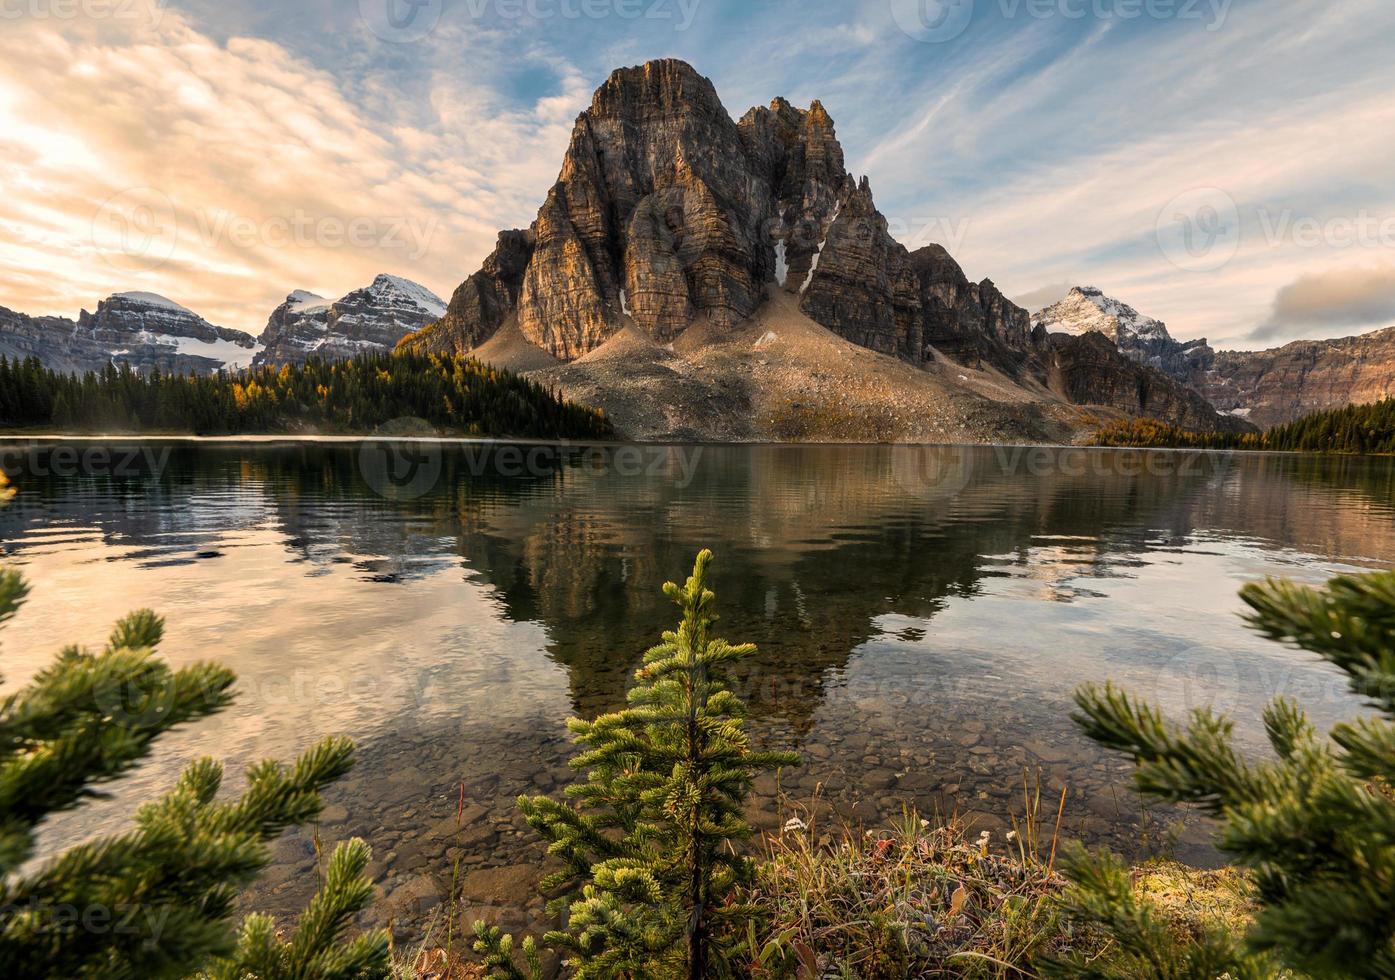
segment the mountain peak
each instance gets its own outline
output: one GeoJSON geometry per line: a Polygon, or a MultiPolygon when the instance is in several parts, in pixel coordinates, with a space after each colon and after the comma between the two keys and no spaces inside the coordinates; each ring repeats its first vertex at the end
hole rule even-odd
{"type": "Polygon", "coordinates": [[[289,307],[299,312],[306,312],[311,310],[324,308],[330,302],[326,298],[309,291],[297,289],[293,291],[286,297],[285,304],[289,307]]]}
{"type": "Polygon", "coordinates": [[[710,81],[685,62],[669,59],[616,70],[597,91],[589,109],[578,118],[559,175],[528,233],[502,233],[495,251],[456,289],[444,318],[405,343],[432,351],[469,351],[483,345],[512,318],[523,341],[563,361],[578,361],[629,324],[661,345],[673,340],[698,321],[716,337],[729,336],[758,312],[773,289],[790,294],[802,315],[856,344],[918,364],[934,355],[926,338],[1008,364],[1020,362],[1036,347],[1027,312],[1007,302],[992,283],[968,284],[955,264],[928,253],[914,260],[876,209],[869,180],[849,175],[831,116],[819,100],[800,110],[779,96],[733,123],[710,81]]]}
{"type": "Polygon", "coordinates": [[[404,336],[440,318],[447,308],[444,302],[424,286],[403,277],[384,273],[377,275],[369,286],[358,288],[333,301],[306,290],[294,290],[270,316],[260,339],[265,349],[257,355],[256,364],[303,363],[309,356],[336,359],[369,351],[391,349],[404,336]]]}
{"type": "Polygon", "coordinates": [[[117,300],[170,311],[196,316],[191,310],[161,295],[150,292],[140,291],[126,291],[111,294],[106,301],[117,300]]]}
{"type": "Polygon", "coordinates": [[[1115,343],[1119,351],[1137,362],[1154,367],[1182,382],[1197,386],[1214,361],[1214,353],[1204,339],[1182,343],[1173,338],[1162,321],[1144,315],[1128,304],[1109,296],[1095,286],[1074,286],[1062,300],[1037,312],[1032,319],[1034,328],[1079,336],[1090,333],[1099,333],[1115,343]]]}
{"type": "Polygon", "coordinates": [[[1096,286],[1074,286],[1062,300],[1036,313],[1033,318],[1034,323],[1042,325],[1050,332],[1062,332],[1078,335],[1088,332],[1099,332],[1122,344],[1129,337],[1172,342],[1171,337],[1162,321],[1141,314],[1131,306],[1107,295],[1096,286]]]}
{"type": "Polygon", "coordinates": [[[424,312],[431,314],[434,318],[443,315],[446,310],[446,303],[430,290],[420,284],[402,277],[384,273],[376,276],[370,288],[374,293],[394,295],[414,304],[424,312]]]}
{"type": "Polygon", "coordinates": [[[637,122],[644,119],[670,117],[678,113],[725,114],[712,82],[687,62],[677,59],[657,59],[635,66],[616,69],[595,92],[589,110],[583,116],[607,118],[621,117],[637,122]]]}

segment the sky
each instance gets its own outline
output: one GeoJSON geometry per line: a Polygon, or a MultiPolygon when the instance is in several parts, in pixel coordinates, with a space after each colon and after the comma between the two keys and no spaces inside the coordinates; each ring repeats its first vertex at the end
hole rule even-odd
{"type": "Polygon", "coordinates": [[[74,316],[114,291],[157,291],[219,324],[259,333],[272,309],[296,288],[335,298],[385,272],[409,277],[446,298],[491,250],[498,229],[527,226],[557,175],[575,117],[612,69],[659,57],[682,57],[712,79],[733,118],[779,94],[802,106],[819,98],[834,118],[851,172],[867,175],[893,233],[910,248],[941,242],[974,279],[988,277],[1017,302],[1037,310],[1076,285],[1093,285],[1161,320],[1182,340],[1204,336],[1221,348],[1256,348],[1395,325],[1395,7],[1383,0],[514,0],[0,0],[0,305],[31,314],[74,316]]]}

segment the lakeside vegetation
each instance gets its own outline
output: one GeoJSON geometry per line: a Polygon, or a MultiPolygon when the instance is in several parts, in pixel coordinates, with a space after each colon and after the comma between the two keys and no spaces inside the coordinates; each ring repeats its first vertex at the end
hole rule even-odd
{"type": "Polygon", "coordinates": [[[263,367],[243,374],[189,375],[135,372],[125,365],[78,377],[44,368],[36,358],[16,361],[0,357],[0,425],[78,432],[222,435],[308,433],[368,433],[396,419],[420,419],[442,432],[474,436],[592,439],[610,438],[614,433],[603,412],[569,402],[539,384],[472,359],[452,355],[380,352],[336,362],[314,359],[301,366],[263,367]]]}
{"type": "Polygon", "coordinates": [[[1151,418],[1127,420],[1104,425],[1094,433],[1091,444],[1096,446],[1134,448],[1170,448],[1257,451],[1281,451],[1349,454],[1395,454],[1395,397],[1371,404],[1355,405],[1312,413],[1297,420],[1262,432],[1242,433],[1200,432],[1179,428],[1151,418]]]}

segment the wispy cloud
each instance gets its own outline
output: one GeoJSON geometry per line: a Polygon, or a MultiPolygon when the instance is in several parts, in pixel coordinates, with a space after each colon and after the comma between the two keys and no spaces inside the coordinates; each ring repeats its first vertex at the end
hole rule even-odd
{"type": "Polygon", "coordinates": [[[553,61],[557,89],[529,104],[507,103],[431,65],[430,47],[419,89],[408,97],[392,89],[385,69],[368,68],[353,79],[362,101],[347,99],[342,80],[268,39],[235,36],[218,43],[172,10],[158,21],[20,22],[0,36],[0,166],[6,174],[0,223],[9,233],[0,244],[0,301],[30,312],[70,315],[116,289],[142,288],[164,293],[218,322],[257,332],[272,307],[294,287],[336,296],[384,271],[408,275],[447,296],[488,250],[500,223],[526,221],[555,174],[575,110],[591,88],[566,62],[553,61]]]}
{"type": "MultiPolygon", "coordinates": [[[[1177,335],[1245,345],[1285,319],[1275,296],[1301,282],[1388,262],[1389,245],[1307,232],[1359,216],[1395,216],[1389,161],[1395,157],[1395,70],[1383,40],[1395,30],[1395,7],[1384,0],[1245,0],[1200,6],[1224,15],[1213,21],[1064,15],[1093,5],[1070,4],[1043,18],[1049,5],[980,0],[962,34],[942,44],[921,43],[901,29],[889,0],[662,0],[668,16],[647,16],[658,0],[591,6],[601,16],[563,16],[561,3],[445,0],[432,30],[410,44],[385,40],[344,0],[179,0],[157,20],[7,20],[0,59],[0,302],[31,312],[70,314],[118,287],[160,291],[228,325],[258,330],[270,308],[293,287],[334,295],[387,270],[413,277],[444,295],[479,264],[499,228],[528,223],[555,175],[575,117],[611,68],[660,56],[685,57],[714,79],[733,116],[780,93],[802,103],[819,97],[835,117],[852,168],[868,173],[894,229],[953,229],[955,253],[968,272],[1030,302],[1087,281],[1166,321],[1177,335]],[[1225,246],[1219,261],[1195,262],[1160,245],[1160,232],[1199,188],[1216,188],[1234,208],[1197,214],[1197,232],[1225,246]],[[107,260],[120,234],[150,244],[150,254],[107,260]]],[[[1342,305],[1341,293],[1317,291],[1334,305],[1313,307],[1312,331],[1382,326],[1380,305],[1342,305]]]]}

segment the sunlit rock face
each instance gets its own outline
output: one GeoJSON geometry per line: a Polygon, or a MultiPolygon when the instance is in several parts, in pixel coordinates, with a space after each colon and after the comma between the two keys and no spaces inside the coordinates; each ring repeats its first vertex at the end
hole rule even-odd
{"type": "Polygon", "coordinates": [[[1316,341],[1298,341],[1270,351],[1219,351],[1202,391],[1218,409],[1244,418],[1263,428],[1288,422],[1315,411],[1395,397],[1395,327],[1353,337],[1316,341]]]}
{"type": "Polygon", "coordinates": [[[444,317],[408,342],[426,350],[468,352],[484,343],[512,316],[528,342],[567,362],[594,350],[628,322],[656,341],[668,343],[701,319],[721,334],[751,318],[771,287],[799,295],[799,308],[811,319],[856,344],[918,363],[926,355],[928,340],[1002,360],[1042,348],[1025,311],[1009,303],[989,282],[970,284],[943,249],[912,255],[890,235],[867,182],[848,173],[832,119],[819,101],[802,110],[779,98],[732,121],[710,81],[682,61],[664,60],[617,71],[596,91],[591,106],[578,117],[560,174],[530,230],[503,232],[495,251],[457,290],[444,317]]]}

